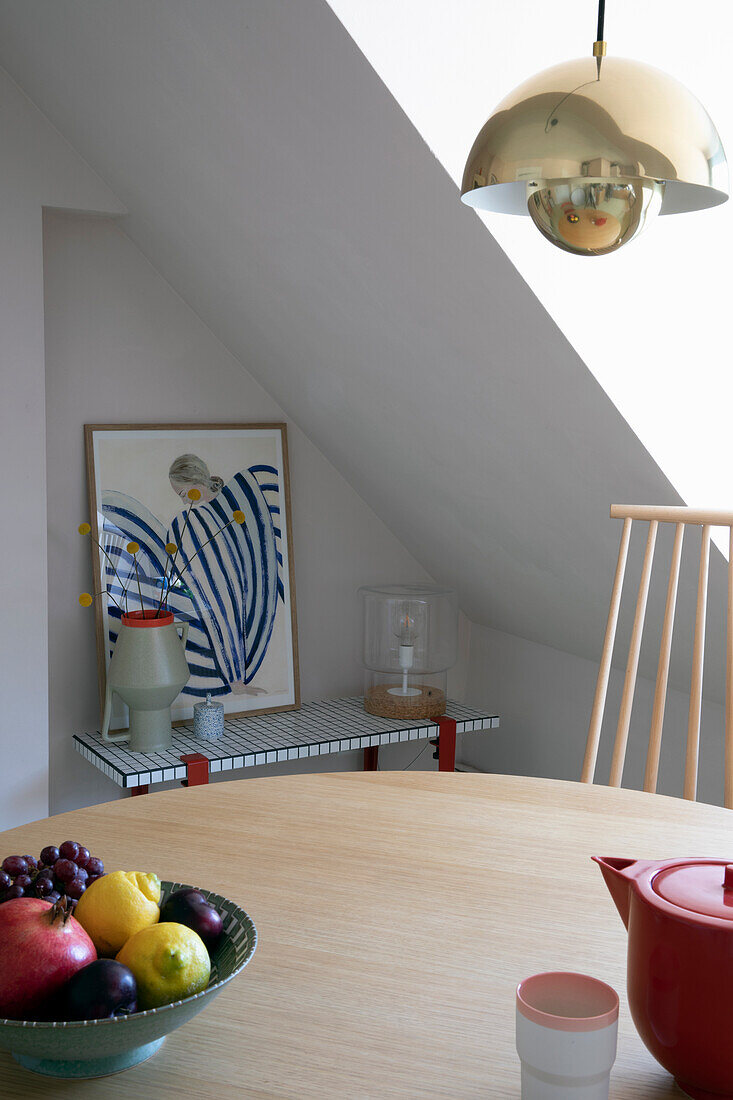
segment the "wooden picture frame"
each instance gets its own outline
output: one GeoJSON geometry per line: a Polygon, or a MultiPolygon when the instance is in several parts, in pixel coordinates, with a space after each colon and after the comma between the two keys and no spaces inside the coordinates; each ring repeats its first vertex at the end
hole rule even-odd
{"type": "MultiPolygon", "coordinates": [[[[226,719],[298,709],[300,692],[287,426],[282,423],[244,424],[183,424],[89,424],[84,427],[95,609],[100,711],[104,705],[106,674],[120,616],[115,600],[126,608],[120,594],[128,584],[127,603],[130,609],[152,605],[167,582],[170,608],[178,620],[191,622],[187,654],[192,677],[171,708],[174,726],[192,720],[193,704],[208,694],[224,703],[226,719]],[[203,540],[190,543],[190,567],[186,555],[186,539],[195,540],[197,525],[225,530],[228,556],[225,562],[215,539],[205,553],[203,540]],[[171,531],[182,535],[179,563],[174,585],[166,581],[164,541],[174,541],[171,531]],[[127,541],[139,543],[138,572],[143,582],[139,589],[127,541]],[[185,488],[200,483],[202,498],[192,506],[185,488]],[[228,523],[236,507],[246,510],[246,523],[228,523]],[[187,509],[193,509],[187,526],[184,521],[187,509]],[[235,627],[241,613],[242,630],[235,627]]],[[[126,728],[126,709],[117,698],[111,729],[126,728]]]]}

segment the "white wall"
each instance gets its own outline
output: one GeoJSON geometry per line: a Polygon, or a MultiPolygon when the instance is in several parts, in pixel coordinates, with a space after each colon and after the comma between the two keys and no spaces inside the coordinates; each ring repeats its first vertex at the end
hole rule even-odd
{"type": "MultiPolygon", "coordinates": [[[[475,624],[470,626],[470,656],[466,684],[465,702],[496,707],[501,716],[501,728],[489,737],[469,733],[462,738],[461,759],[481,770],[573,780],[579,780],[597,674],[598,663],[475,624]]],[[[671,690],[667,699],[658,792],[680,796],[682,792],[689,698],[683,691],[671,690]]],[[[705,699],[703,707],[699,785],[699,800],[719,804],[723,803],[723,706],[705,699]]],[[[641,677],[637,684],[623,786],[641,788],[652,710],[654,683],[641,677]]],[[[607,782],[624,675],[623,667],[612,669],[596,776],[598,782],[607,782]]],[[[605,624],[599,622],[599,640],[605,624]]]]}
{"type": "MultiPolygon", "coordinates": [[[[121,791],[74,753],[72,732],[98,724],[93,616],[78,607],[76,594],[90,585],[88,546],[76,533],[77,525],[87,514],[82,425],[90,421],[156,420],[279,419],[283,412],[162,279],[113,221],[49,212],[44,221],[49,568],[51,812],[118,797],[121,791]]],[[[359,584],[388,579],[425,579],[425,572],[297,428],[289,425],[303,699],[361,690],[361,671],[358,661],[359,611],[355,593],[359,584]]],[[[487,770],[578,778],[598,664],[533,642],[474,624],[461,616],[461,661],[450,677],[450,694],[501,714],[501,729],[489,734],[465,735],[458,754],[467,763],[487,770]]],[[[688,697],[675,691],[670,698],[660,789],[678,794],[688,697]]],[[[722,707],[705,702],[701,794],[710,801],[720,801],[719,762],[722,758],[722,707]]],[[[651,707],[652,684],[640,680],[629,752],[629,783],[640,776],[651,707]]],[[[416,757],[415,745],[381,751],[384,767],[404,767],[416,757]]],[[[344,754],[328,759],[328,769],[361,767],[361,754],[344,754]]],[[[613,670],[608,706],[610,716],[617,712],[622,672],[613,670]]],[[[598,776],[607,774],[610,730],[606,730],[598,776]]],[[[269,771],[322,769],[316,760],[269,771]]],[[[429,749],[414,764],[415,769],[435,768],[429,749]]],[[[596,624],[599,648],[604,623],[596,624]]]]}
{"type": "MultiPolygon", "coordinates": [[[[77,605],[77,593],[90,585],[89,547],[75,532],[87,512],[82,429],[84,422],[283,419],[282,411],[147,262],[121,229],[111,220],[51,213],[44,220],[48,495],[51,791],[51,812],[118,797],[120,790],[79,757],[70,743],[74,731],[98,726],[93,617],[77,605]]],[[[289,425],[303,699],[360,691],[358,585],[388,579],[425,579],[426,573],[310,442],[293,424],[289,425]]],[[[488,734],[464,735],[458,748],[461,760],[487,770],[578,779],[598,663],[475,624],[461,615],[461,659],[449,678],[451,695],[501,714],[501,729],[488,734]]],[[[660,789],[679,794],[682,771],[682,746],[687,720],[687,695],[670,693],[660,789]]],[[[710,801],[721,801],[722,707],[705,701],[700,795],[710,801]]],[[[651,705],[652,683],[640,680],[629,749],[628,784],[641,776],[651,705]]],[[[420,747],[408,745],[381,752],[384,767],[405,767],[420,747]]],[[[329,757],[328,769],[361,767],[360,753],[329,757]]],[[[607,713],[616,715],[623,673],[613,671],[607,713]]],[[[607,775],[612,729],[606,729],[599,765],[599,777],[607,775]]],[[[313,760],[267,771],[322,769],[322,763],[313,760]]],[[[429,749],[414,764],[415,769],[435,768],[429,749]]],[[[665,554],[654,582],[663,587],[665,554]]],[[[604,623],[600,616],[595,631],[599,649],[604,623]]],[[[621,618],[620,642],[631,626],[621,618]]]]}
{"type": "Polygon", "coordinates": [[[0,530],[0,602],[3,628],[0,635],[0,828],[43,816],[48,812],[47,659],[45,395],[44,378],[42,235],[42,205],[53,205],[115,213],[124,210],[112,194],[4,73],[0,70],[0,148],[2,152],[2,202],[0,206],[0,328],[2,334],[0,370],[0,468],[2,472],[2,523],[0,530]]]}
{"type": "MultiPolygon", "coordinates": [[[[457,189],[324,0],[276,3],[265,0],[136,0],[91,4],[84,0],[0,0],[0,55],[40,106],[78,148],[115,186],[131,211],[124,228],[160,271],[301,427],[428,571],[458,588],[462,606],[471,619],[585,656],[593,651],[607,607],[602,588],[614,567],[619,533],[606,517],[614,499],[677,503],[673,489],[476,215],[458,201],[457,189]]],[[[455,19],[454,5],[444,5],[447,20],[455,19]]]]}
{"type": "MultiPolygon", "coordinates": [[[[72,752],[71,734],[97,721],[92,622],[77,608],[76,595],[89,584],[88,561],[75,529],[86,510],[81,426],[88,420],[272,419],[283,414],[253,376],[282,402],[438,579],[459,583],[467,614],[592,656],[600,636],[618,537],[605,517],[611,499],[674,500],[669,485],[488,234],[476,231],[475,217],[456,202],[456,190],[322,0],[294,6],[197,2],[92,6],[1,2],[0,49],[58,123],[124,192],[132,211],[127,228],[238,355],[233,358],[123,236],[106,222],[49,217],[46,256],[47,391],[44,395],[39,212],[42,203],[113,210],[113,202],[59,137],[25,102],[23,125],[3,114],[4,205],[2,211],[4,383],[13,383],[1,457],[15,475],[7,514],[23,534],[22,550],[7,542],[5,615],[12,626],[0,686],[9,721],[3,733],[3,776],[16,783],[15,801],[1,803],[10,824],[44,812],[47,692],[42,672],[49,625],[53,810],[115,796],[114,789],[72,752]],[[46,401],[48,406],[48,602],[45,553],[46,401]],[[38,160],[38,147],[54,144],[54,157],[38,160]]],[[[314,447],[294,430],[292,444],[296,553],[304,697],[358,689],[356,586],[363,581],[420,576],[421,568],[314,447]]],[[[502,712],[502,732],[480,744],[500,768],[577,774],[594,676],[594,665],[489,631],[472,656],[471,696],[502,712]],[[548,728],[547,699],[558,681],[564,688],[548,728]]]]}
{"type": "MultiPolygon", "coordinates": [[[[120,790],[77,755],[72,746],[73,731],[97,727],[97,674],[92,614],[78,607],[77,594],[89,587],[89,546],[76,535],[77,523],[87,515],[83,428],[85,421],[281,419],[284,413],[164,281],[112,220],[48,213],[44,219],[48,510],[48,628],[50,632],[51,806],[53,813],[119,797],[120,790]]],[[[298,429],[288,427],[292,466],[296,578],[303,698],[360,691],[358,585],[377,581],[425,579],[426,573],[298,429]]],[[[485,770],[578,779],[598,663],[476,624],[461,615],[461,659],[450,677],[450,694],[502,715],[500,730],[461,737],[458,758],[485,770]]],[[[678,690],[669,695],[660,791],[680,793],[688,697],[678,690]]],[[[704,701],[700,798],[721,803],[722,706],[704,701]]],[[[628,756],[627,785],[640,784],[654,684],[639,679],[628,756]]],[[[410,745],[381,751],[383,767],[406,767],[421,746],[410,745]]],[[[607,711],[612,722],[618,709],[624,670],[613,669],[607,711]]],[[[328,757],[328,769],[361,768],[359,752],[328,757]]],[[[599,763],[599,779],[608,774],[613,729],[607,723],[599,763]]],[[[283,767],[249,771],[321,770],[321,761],[303,761],[283,767]]],[[[415,770],[437,767],[428,749],[414,763],[415,770]]],[[[665,553],[654,583],[664,586],[665,553]]],[[[597,635],[599,650],[604,623],[599,617],[597,635]]],[[[630,625],[622,618],[620,644],[630,625]]],[[[675,643],[683,648],[691,639],[684,637],[675,643]]]]}
{"type": "MultiPolygon", "coordinates": [[[[83,441],[83,423],[285,420],[284,412],[162,279],[120,229],[109,220],[48,213],[44,221],[48,509],[49,563],[48,567],[51,788],[51,813],[115,798],[120,790],[78,756],[71,745],[73,732],[97,727],[98,713],[93,614],[78,607],[77,594],[90,586],[89,544],[77,535],[77,526],[87,515],[83,441]]],[[[290,423],[289,434],[302,699],[361,691],[362,679],[358,656],[359,612],[356,590],[360,584],[427,579],[424,571],[304,435],[290,423]]],[[[358,753],[329,757],[329,767],[361,767],[358,753]]]]}

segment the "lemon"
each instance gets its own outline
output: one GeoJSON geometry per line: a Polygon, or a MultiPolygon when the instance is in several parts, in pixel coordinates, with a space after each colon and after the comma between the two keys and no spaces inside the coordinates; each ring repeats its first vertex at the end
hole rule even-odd
{"type": "Polygon", "coordinates": [[[91,938],[99,956],[113,957],[134,934],[158,922],[161,887],[159,878],[153,873],[116,871],[96,879],[78,901],[74,915],[91,938]]]}
{"type": "Polygon", "coordinates": [[[158,1007],[197,993],[206,988],[210,975],[210,961],[206,947],[196,932],[184,925],[172,922],[162,922],[138,932],[130,938],[117,955],[117,960],[131,970],[137,980],[139,1009],[143,1010],[158,1007]]]}

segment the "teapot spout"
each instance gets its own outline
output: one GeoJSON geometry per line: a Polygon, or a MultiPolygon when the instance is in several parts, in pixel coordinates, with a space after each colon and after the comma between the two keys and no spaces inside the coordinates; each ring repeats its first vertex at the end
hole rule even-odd
{"type": "Polygon", "coordinates": [[[592,858],[599,866],[604,879],[617,909],[626,928],[628,928],[631,885],[636,876],[633,870],[638,864],[638,860],[613,857],[601,857],[593,856],[592,858]]]}

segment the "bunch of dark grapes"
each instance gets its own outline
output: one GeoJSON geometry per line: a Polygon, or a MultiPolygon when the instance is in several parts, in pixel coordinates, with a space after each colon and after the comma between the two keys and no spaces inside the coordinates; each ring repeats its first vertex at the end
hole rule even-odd
{"type": "Polygon", "coordinates": [[[93,881],[105,874],[103,860],[91,855],[87,848],[75,841],[66,841],[58,847],[52,846],[44,847],[38,859],[29,855],[11,855],[3,860],[0,871],[0,903],[19,897],[36,897],[53,903],[65,895],[74,905],[93,881]]]}

